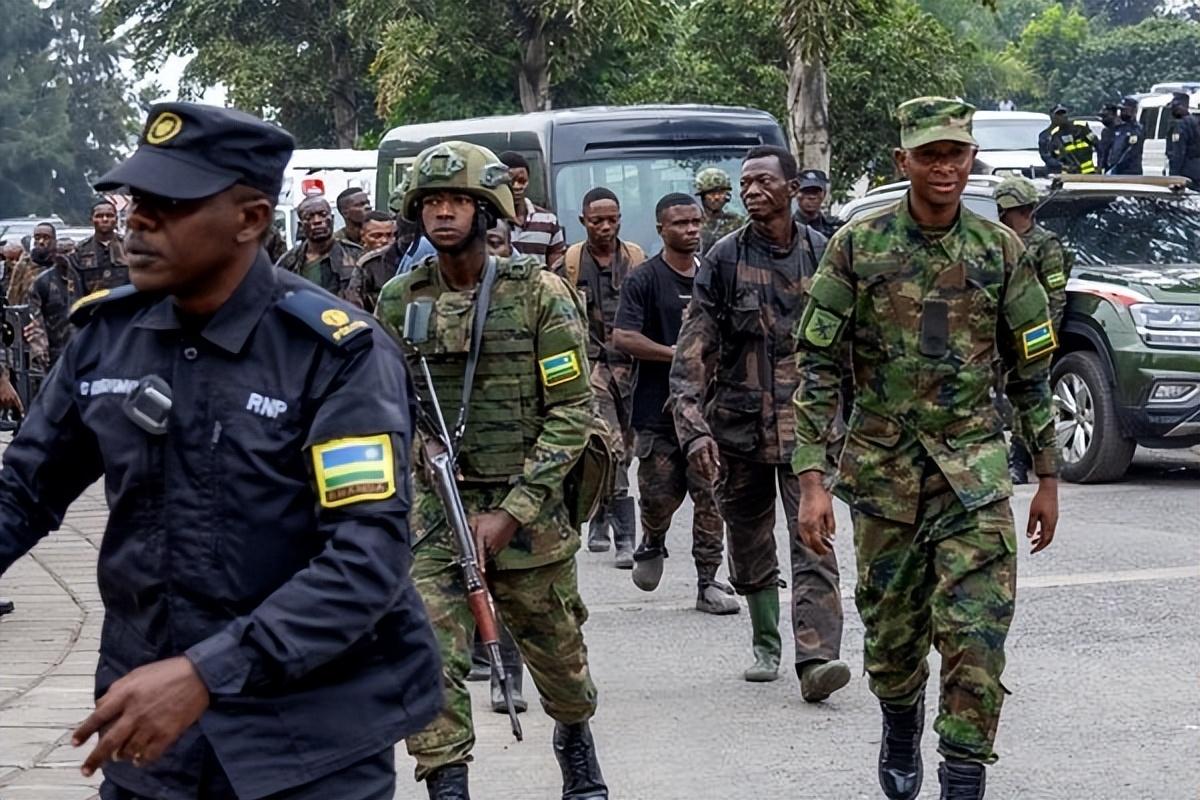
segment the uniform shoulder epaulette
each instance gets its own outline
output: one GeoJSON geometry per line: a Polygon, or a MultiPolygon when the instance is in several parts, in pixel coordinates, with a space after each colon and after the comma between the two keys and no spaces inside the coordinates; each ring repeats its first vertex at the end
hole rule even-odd
{"type": "Polygon", "coordinates": [[[497,273],[498,277],[502,277],[511,280],[526,280],[543,267],[536,258],[529,256],[521,256],[504,259],[499,259],[497,273]]]}
{"type": "Polygon", "coordinates": [[[84,296],[73,303],[69,312],[69,319],[76,327],[81,327],[93,319],[98,310],[103,307],[114,307],[122,301],[141,295],[131,283],[126,285],[111,289],[101,289],[84,296]]]}
{"type": "Polygon", "coordinates": [[[356,319],[347,311],[330,301],[329,297],[315,291],[301,289],[288,293],[276,304],[278,308],[303,323],[323,340],[338,348],[349,348],[370,341],[371,325],[361,318],[356,319]]]}
{"type": "Polygon", "coordinates": [[[385,246],[368,251],[364,251],[357,260],[357,265],[364,265],[375,258],[383,256],[392,245],[385,245],[385,246]]]}

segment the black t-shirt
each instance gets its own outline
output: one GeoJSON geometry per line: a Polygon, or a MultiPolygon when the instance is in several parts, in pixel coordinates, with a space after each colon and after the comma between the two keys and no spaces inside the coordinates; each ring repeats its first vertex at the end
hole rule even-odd
{"type": "MultiPolygon", "coordinates": [[[[614,327],[639,332],[655,343],[671,346],[677,342],[684,312],[691,301],[693,278],[680,275],[663,260],[661,252],[630,272],[623,282],[614,327]]],[[[635,430],[651,430],[674,431],[672,416],[663,409],[669,395],[670,362],[636,360],[637,372],[632,404],[631,425],[635,430]]]]}

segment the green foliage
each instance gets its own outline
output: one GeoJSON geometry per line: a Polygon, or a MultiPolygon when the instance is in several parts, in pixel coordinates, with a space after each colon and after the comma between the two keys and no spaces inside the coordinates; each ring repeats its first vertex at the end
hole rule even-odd
{"type": "Polygon", "coordinates": [[[898,0],[858,36],[844,38],[832,54],[828,68],[831,136],[833,140],[831,172],[835,190],[844,190],[864,173],[875,179],[890,176],[894,170],[890,153],[899,141],[893,114],[898,103],[922,95],[960,95],[963,89],[962,56],[951,33],[909,0],[898,0]]]}
{"type": "Polygon", "coordinates": [[[1196,22],[1161,19],[1149,19],[1137,25],[1112,29],[1103,35],[1093,37],[1084,42],[1068,69],[1064,69],[1061,93],[1062,101],[1072,108],[1087,110],[1098,108],[1102,102],[1113,102],[1125,95],[1147,90],[1153,83],[1170,81],[1193,80],[1200,74],[1200,23],[1196,22]]]}
{"type": "Polygon", "coordinates": [[[1075,7],[1066,8],[1059,2],[1047,8],[1026,26],[1012,53],[1029,67],[1036,80],[1032,98],[1040,104],[1058,101],[1067,77],[1076,71],[1080,51],[1089,34],[1089,22],[1075,7]]]}
{"type": "Polygon", "coordinates": [[[377,24],[365,24],[340,0],[276,0],[272,2],[241,2],[237,0],[109,0],[105,10],[110,28],[127,25],[137,68],[150,73],[170,54],[194,54],[184,73],[179,93],[185,99],[201,94],[206,87],[221,84],[227,87],[232,104],[274,119],[294,134],[300,147],[349,146],[352,142],[338,141],[334,110],[339,102],[362,133],[380,125],[374,114],[374,86],[368,72],[376,45],[377,24]],[[339,70],[348,77],[344,86],[334,79],[339,70]]]}
{"type": "Polygon", "coordinates": [[[4,134],[0,139],[0,216],[57,213],[74,222],[86,219],[92,193],[89,183],[114,163],[130,139],[134,122],[128,87],[116,63],[121,45],[102,36],[92,3],[87,0],[58,0],[43,7],[28,0],[5,0],[5,22],[0,31],[0,104],[5,109],[4,134]]]}

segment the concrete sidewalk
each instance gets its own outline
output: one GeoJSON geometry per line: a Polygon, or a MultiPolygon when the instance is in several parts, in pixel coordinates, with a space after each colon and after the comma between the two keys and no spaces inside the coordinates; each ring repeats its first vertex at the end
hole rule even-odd
{"type": "Polygon", "coordinates": [[[99,777],[84,779],[77,769],[85,754],[69,746],[70,731],[93,709],[93,683],[103,614],[95,578],[97,553],[107,513],[101,486],[95,485],[73,504],[61,530],[44,539],[27,558],[22,559],[0,580],[0,594],[13,599],[18,607],[13,614],[0,618],[0,799],[43,798],[47,800],[82,800],[96,796],[99,777]]]}

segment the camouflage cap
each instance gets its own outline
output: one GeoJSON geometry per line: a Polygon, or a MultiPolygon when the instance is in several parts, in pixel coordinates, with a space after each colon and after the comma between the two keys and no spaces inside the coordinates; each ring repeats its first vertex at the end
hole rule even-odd
{"type": "Polygon", "coordinates": [[[1029,179],[1015,175],[1009,175],[997,187],[994,194],[995,201],[998,207],[1002,210],[1037,204],[1038,194],[1036,187],[1029,179]]]}
{"type": "Polygon", "coordinates": [[[906,149],[912,149],[940,141],[951,141],[978,145],[971,132],[972,120],[976,107],[961,100],[939,97],[920,97],[901,104],[896,111],[896,117],[900,127],[901,146],[906,149]]]}

